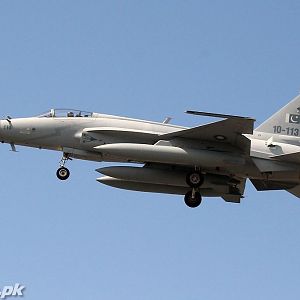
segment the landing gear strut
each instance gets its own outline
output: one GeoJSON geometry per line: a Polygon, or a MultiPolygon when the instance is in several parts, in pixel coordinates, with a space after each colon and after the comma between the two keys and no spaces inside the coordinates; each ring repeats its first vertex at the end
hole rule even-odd
{"type": "Polygon", "coordinates": [[[184,198],[185,204],[189,207],[193,208],[198,207],[201,203],[202,199],[201,195],[198,191],[198,188],[202,185],[204,181],[204,177],[202,173],[199,171],[195,170],[187,174],[186,178],[186,182],[192,189],[192,191],[187,192],[184,198]]]}
{"type": "Polygon", "coordinates": [[[68,179],[70,175],[70,171],[65,167],[66,162],[70,159],[68,154],[64,153],[62,158],[60,162],[60,167],[57,171],[56,174],[58,178],[58,179],[62,180],[66,180],[68,179]]]}
{"type": "Polygon", "coordinates": [[[202,185],[204,181],[204,177],[202,173],[198,171],[194,171],[189,173],[188,173],[186,177],[186,182],[189,186],[193,188],[197,188],[201,186],[202,185]]]}

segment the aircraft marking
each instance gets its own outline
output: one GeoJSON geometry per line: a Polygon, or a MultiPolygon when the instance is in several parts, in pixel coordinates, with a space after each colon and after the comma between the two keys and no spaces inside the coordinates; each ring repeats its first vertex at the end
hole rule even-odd
{"type": "Polygon", "coordinates": [[[294,136],[299,136],[300,132],[298,128],[289,127],[283,128],[282,126],[278,125],[274,126],[273,127],[274,133],[278,134],[282,134],[283,133],[287,135],[294,136]]]}

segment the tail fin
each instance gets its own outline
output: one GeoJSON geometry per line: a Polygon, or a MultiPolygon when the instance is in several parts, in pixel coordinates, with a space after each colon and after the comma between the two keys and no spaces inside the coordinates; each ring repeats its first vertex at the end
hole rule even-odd
{"type": "Polygon", "coordinates": [[[255,129],[255,131],[265,132],[267,133],[284,134],[296,136],[300,136],[300,94],[291,101],[277,112],[255,129]]]}

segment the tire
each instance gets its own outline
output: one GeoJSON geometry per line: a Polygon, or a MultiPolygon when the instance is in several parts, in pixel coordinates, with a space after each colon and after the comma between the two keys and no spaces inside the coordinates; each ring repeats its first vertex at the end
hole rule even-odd
{"type": "Polygon", "coordinates": [[[194,197],[192,197],[193,195],[192,191],[191,191],[187,193],[186,194],[184,198],[185,203],[188,207],[192,208],[196,208],[197,207],[201,204],[202,200],[201,194],[199,192],[195,192],[194,195],[194,197]]]}
{"type": "Polygon", "coordinates": [[[201,186],[202,185],[204,181],[204,177],[202,173],[197,171],[193,171],[193,172],[188,173],[186,177],[186,182],[189,186],[193,188],[197,188],[201,186]]]}
{"type": "Polygon", "coordinates": [[[70,175],[70,171],[66,168],[64,167],[62,167],[58,169],[56,173],[56,174],[58,178],[58,179],[62,180],[66,180],[68,179],[70,175]]]}

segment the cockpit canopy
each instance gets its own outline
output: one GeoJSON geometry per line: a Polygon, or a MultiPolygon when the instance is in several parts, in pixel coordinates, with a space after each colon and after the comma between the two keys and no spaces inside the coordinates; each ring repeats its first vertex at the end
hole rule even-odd
{"type": "Polygon", "coordinates": [[[83,110],[67,109],[51,109],[51,110],[38,116],[38,117],[55,118],[75,117],[97,117],[98,114],[90,112],[82,111],[83,110]]]}

